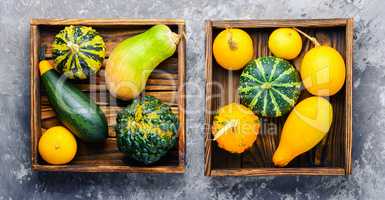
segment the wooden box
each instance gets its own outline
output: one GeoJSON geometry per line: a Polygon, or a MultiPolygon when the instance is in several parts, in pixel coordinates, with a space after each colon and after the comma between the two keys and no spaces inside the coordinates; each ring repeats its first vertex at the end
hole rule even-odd
{"type": "MultiPolygon", "coordinates": [[[[207,21],[206,26],[206,80],[205,141],[205,176],[260,176],[271,175],[275,176],[284,175],[346,175],[351,174],[352,120],[352,65],[353,19],[324,19],[320,20],[250,20],[228,21],[207,21]],[[327,44],[337,49],[342,55],[346,63],[346,81],[344,87],[335,95],[329,99],[333,107],[334,117],[330,130],[326,138],[318,145],[310,151],[301,155],[291,162],[287,167],[281,168],[274,167],[272,160],[273,154],[279,143],[281,129],[288,115],[278,118],[260,118],[262,124],[257,140],[251,149],[241,154],[230,154],[220,149],[212,138],[211,127],[214,114],[218,108],[231,102],[239,102],[237,91],[241,71],[228,71],[220,67],[213,57],[212,48],[213,40],[221,30],[231,28],[241,28],[251,35],[254,45],[254,57],[271,55],[267,43],[269,35],[276,27],[296,27],[317,38],[321,44],[327,44]]],[[[309,41],[303,37],[303,49],[299,57],[292,62],[298,69],[304,53],[314,46],[309,41]]],[[[300,100],[311,95],[306,90],[302,90],[300,100]]]]}
{"type": "Polygon", "coordinates": [[[185,40],[182,36],[178,48],[174,55],[159,65],[151,75],[146,85],[145,94],[155,96],[171,106],[173,111],[179,118],[179,141],[175,148],[171,150],[159,161],[151,165],[146,166],[128,159],[124,154],[119,152],[117,148],[114,128],[117,112],[124,108],[129,102],[118,101],[109,94],[105,84],[104,75],[104,66],[112,49],[121,41],[129,37],[142,32],[156,24],[166,24],[175,32],[183,36],[185,31],[184,20],[152,19],[139,20],[123,19],[32,19],[30,24],[31,42],[31,114],[30,118],[32,154],[32,170],[40,171],[98,172],[126,172],[149,173],[183,173],[185,169],[185,54],[185,40]],[[105,144],[93,145],[83,143],[78,140],[78,151],[73,161],[66,165],[56,166],[48,164],[41,159],[38,152],[38,142],[42,132],[50,127],[60,124],[51,108],[42,88],[39,83],[38,56],[39,50],[42,45],[46,45],[45,57],[52,60],[51,44],[56,34],[67,25],[84,25],[94,27],[102,36],[106,44],[106,58],[101,70],[96,76],[84,81],[72,81],[78,87],[96,101],[107,117],[109,128],[109,136],[105,144]]]}

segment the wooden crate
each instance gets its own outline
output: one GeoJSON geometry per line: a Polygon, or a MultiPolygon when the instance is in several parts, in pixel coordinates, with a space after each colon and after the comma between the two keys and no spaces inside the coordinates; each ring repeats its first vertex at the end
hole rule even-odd
{"type": "Polygon", "coordinates": [[[166,24],[176,33],[183,35],[185,30],[184,20],[164,19],[147,19],[143,20],[119,19],[32,19],[30,24],[31,42],[31,112],[30,116],[32,155],[32,170],[40,171],[98,172],[126,172],[149,173],[183,173],[185,169],[185,55],[185,38],[182,38],[174,55],[159,65],[151,75],[146,85],[145,94],[152,95],[160,99],[171,106],[173,111],[179,118],[180,125],[178,145],[159,161],[151,165],[146,166],[128,159],[124,154],[119,152],[117,148],[114,128],[117,112],[126,106],[127,102],[118,101],[110,96],[106,88],[104,77],[104,67],[107,59],[114,46],[124,39],[144,31],[155,24],[166,24]],[[106,44],[106,58],[101,70],[96,76],[84,81],[71,81],[83,91],[91,96],[101,108],[107,117],[109,129],[109,136],[105,143],[100,145],[90,145],[78,141],[78,152],[73,161],[66,165],[56,166],[45,163],[38,154],[38,142],[42,132],[52,126],[60,124],[55,115],[39,83],[38,58],[38,53],[41,46],[46,45],[45,57],[52,60],[52,52],[51,45],[55,35],[67,25],[84,25],[91,26],[101,34],[106,44]]]}
{"type": "MultiPolygon", "coordinates": [[[[205,141],[205,176],[233,176],[294,175],[344,175],[351,174],[352,123],[352,54],[353,32],[353,19],[324,19],[322,20],[250,20],[228,21],[207,21],[206,26],[206,80],[205,141]],[[327,44],[337,49],[345,59],[346,65],[346,83],[342,90],[329,99],[333,107],[334,117],[332,125],[326,139],[310,151],[296,158],[286,168],[275,168],[272,162],[272,156],[279,143],[280,132],[287,116],[276,118],[261,118],[261,129],[256,142],[250,150],[238,155],[228,153],[220,149],[212,139],[211,127],[214,113],[218,108],[231,102],[239,102],[237,91],[241,71],[228,71],[222,68],[216,63],[212,53],[213,38],[221,31],[228,27],[241,28],[249,33],[253,40],[254,46],[254,57],[271,55],[267,45],[268,36],[276,27],[297,27],[315,37],[323,44],[327,44]]],[[[313,46],[308,39],[303,38],[303,49],[299,57],[292,62],[298,70],[303,54],[313,46]]],[[[304,89],[301,93],[300,100],[311,95],[304,89]]]]}

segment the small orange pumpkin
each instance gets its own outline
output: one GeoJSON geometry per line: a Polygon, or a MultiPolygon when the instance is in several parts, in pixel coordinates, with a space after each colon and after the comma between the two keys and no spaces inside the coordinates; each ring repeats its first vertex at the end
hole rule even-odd
{"type": "Polygon", "coordinates": [[[212,128],[212,132],[214,139],[218,144],[219,147],[229,152],[234,153],[242,153],[253,145],[257,138],[259,131],[260,124],[259,119],[250,109],[240,104],[232,103],[227,105],[220,108],[217,113],[214,117],[212,128]]]}

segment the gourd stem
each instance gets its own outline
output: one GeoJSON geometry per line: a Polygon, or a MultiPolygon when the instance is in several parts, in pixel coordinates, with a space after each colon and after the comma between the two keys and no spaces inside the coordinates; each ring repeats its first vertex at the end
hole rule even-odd
{"type": "Polygon", "coordinates": [[[181,36],[173,32],[171,34],[171,40],[175,43],[173,44],[177,45],[181,37],[181,36]]]}
{"type": "Polygon", "coordinates": [[[315,46],[320,46],[320,44],[315,37],[310,36],[304,32],[300,30],[297,28],[293,27],[294,31],[295,30],[311,41],[315,46]]]}
{"type": "Polygon", "coordinates": [[[235,127],[239,125],[240,120],[236,119],[235,119],[228,121],[225,125],[225,126],[220,129],[215,135],[213,140],[215,141],[216,140],[227,132],[227,130],[228,130],[235,127]]]}
{"type": "Polygon", "coordinates": [[[233,39],[233,35],[231,31],[230,30],[233,29],[229,26],[225,26],[227,27],[224,29],[229,30],[229,34],[228,44],[231,50],[235,50],[234,51],[238,49],[238,47],[236,43],[233,39]]]}

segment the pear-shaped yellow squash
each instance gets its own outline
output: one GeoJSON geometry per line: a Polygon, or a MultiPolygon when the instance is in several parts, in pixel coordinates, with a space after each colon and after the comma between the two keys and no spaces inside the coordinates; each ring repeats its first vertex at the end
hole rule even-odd
{"type": "Polygon", "coordinates": [[[280,142],[278,147],[273,156],[273,163],[277,166],[282,167],[286,165],[297,156],[309,150],[319,143],[326,135],[332,123],[333,113],[332,105],[325,98],[319,97],[310,97],[297,104],[289,115],[282,130],[280,142]]]}

